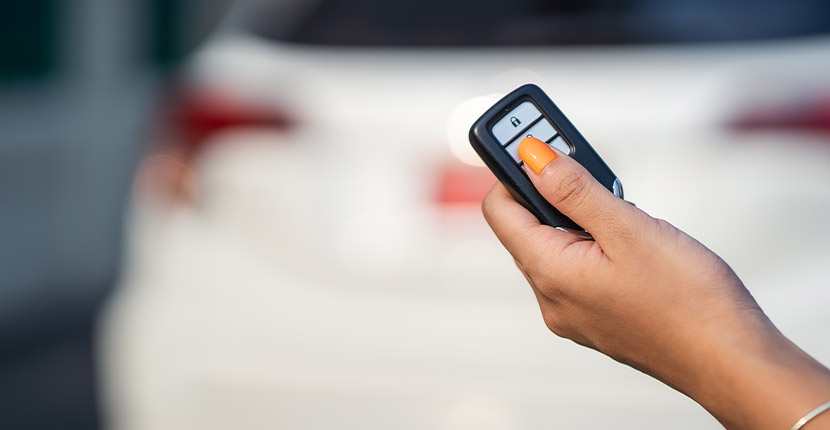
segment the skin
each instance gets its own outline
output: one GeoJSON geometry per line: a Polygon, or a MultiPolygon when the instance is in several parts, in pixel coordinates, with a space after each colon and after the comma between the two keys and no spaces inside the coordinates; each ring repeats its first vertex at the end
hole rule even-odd
{"type": "MultiPolygon", "coordinates": [[[[695,400],[728,429],[790,429],[797,420],[830,398],[830,371],[791,342],[773,325],[730,267],[705,246],[665,221],[654,218],[613,195],[573,159],[557,151],[549,155],[534,147],[521,154],[526,163],[540,172],[525,168],[537,189],[557,209],[593,234],[594,241],[541,224],[531,213],[515,201],[501,184],[494,185],[481,206],[487,222],[513,257],[537,297],[545,324],[553,333],[596,350],[656,378],[695,400]]],[[[813,419],[803,429],[830,429],[830,410],[813,419]]]]}

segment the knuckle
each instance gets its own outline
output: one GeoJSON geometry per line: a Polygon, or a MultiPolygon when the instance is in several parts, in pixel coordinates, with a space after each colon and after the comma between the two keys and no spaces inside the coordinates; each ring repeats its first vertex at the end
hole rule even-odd
{"type": "Polygon", "coordinates": [[[525,266],[528,277],[533,280],[533,284],[542,295],[551,300],[557,301],[561,299],[567,288],[563,283],[562,274],[558,271],[553,269],[545,262],[538,262],[529,266],[525,266]]]}
{"type": "Polygon", "coordinates": [[[563,204],[574,204],[585,198],[590,184],[587,171],[579,169],[574,169],[565,173],[559,178],[555,187],[549,192],[548,197],[551,204],[555,206],[563,204]]]}
{"type": "Polygon", "coordinates": [[[546,262],[545,256],[541,255],[537,252],[531,252],[524,256],[522,263],[521,261],[522,268],[526,274],[538,282],[545,284],[549,282],[548,274],[545,268],[546,262]]]}
{"type": "Polygon", "coordinates": [[[606,214],[608,221],[608,231],[613,231],[613,242],[631,247],[631,246],[638,247],[646,244],[650,236],[648,233],[656,228],[653,223],[654,219],[638,209],[634,211],[621,213],[619,212],[610,212],[606,214]]]}
{"type": "Polygon", "coordinates": [[[562,336],[563,332],[563,328],[554,313],[546,312],[543,315],[543,319],[546,326],[550,331],[559,336],[562,336]]]}
{"type": "Polygon", "coordinates": [[[573,336],[572,330],[569,329],[563,318],[559,315],[553,312],[545,312],[543,315],[543,319],[547,328],[555,335],[562,338],[571,339],[573,336]]]}
{"type": "Polygon", "coordinates": [[[492,219],[492,216],[495,209],[494,208],[492,193],[491,190],[485,197],[482,201],[481,206],[481,210],[484,217],[488,220],[492,219]]]}
{"type": "Polygon", "coordinates": [[[643,232],[648,230],[647,222],[641,217],[632,217],[614,217],[614,222],[613,229],[615,236],[617,242],[634,245],[642,242],[643,232]]]}
{"type": "Polygon", "coordinates": [[[667,221],[657,218],[651,218],[649,227],[653,230],[652,240],[656,240],[656,243],[665,244],[675,243],[679,239],[680,231],[673,225],[667,221]]]}
{"type": "Polygon", "coordinates": [[[538,252],[536,248],[533,248],[528,254],[524,256],[522,263],[522,267],[528,275],[537,280],[544,283],[549,282],[546,278],[547,274],[544,268],[546,264],[546,256],[538,252]]]}
{"type": "Polygon", "coordinates": [[[665,220],[657,218],[652,218],[654,224],[657,231],[662,237],[675,236],[678,231],[671,223],[665,220]]]}

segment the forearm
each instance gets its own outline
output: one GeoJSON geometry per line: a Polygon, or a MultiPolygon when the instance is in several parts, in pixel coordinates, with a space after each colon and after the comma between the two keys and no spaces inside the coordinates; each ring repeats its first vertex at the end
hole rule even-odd
{"type": "MultiPolygon", "coordinates": [[[[830,399],[830,371],[801,350],[763,318],[731,332],[722,328],[716,333],[707,333],[708,341],[701,341],[696,352],[688,355],[683,364],[688,373],[685,377],[675,377],[679,389],[694,399],[730,430],[745,429],[759,430],[768,429],[789,430],[796,421],[814,408],[830,399]]],[[[830,413],[826,413],[812,421],[805,429],[816,429],[829,428],[827,420],[830,413]]],[[[669,375],[668,383],[673,383],[669,375]]]]}

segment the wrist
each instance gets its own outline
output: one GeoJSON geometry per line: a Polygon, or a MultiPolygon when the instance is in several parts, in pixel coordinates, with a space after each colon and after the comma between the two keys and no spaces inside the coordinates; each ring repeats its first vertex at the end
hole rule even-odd
{"type": "Polygon", "coordinates": [[[800,349],[777,330],[759,309],[756,318],[719,326],[719,332],[707,334],[708,342],[702,341],[698,355],[691,354],[685,364],[685,376],[677,379],[684,385],[677,387],[703,406],[728,429],[788,429],[799,419],[818,405],[830,399],[830,371],[800,349]]]}

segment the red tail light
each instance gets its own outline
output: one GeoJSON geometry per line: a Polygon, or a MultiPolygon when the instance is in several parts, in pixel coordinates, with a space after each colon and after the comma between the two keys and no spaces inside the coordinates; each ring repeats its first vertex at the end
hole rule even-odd
{"type": "Polygon", "coordinates": [[[203,88],[172,91],[164,99],[156,120],[154,134],[149,153],[139,167],[136,180],[136,190],[139,195],[161,196],[174,201],[188,201],[193,200],[197,187],[193,161],[214,133],[237,127],[261,127],[289,131],[296,123],[288,114],[267,104],[249,100],[230,92],[203,88]]]}
{"type": "Polygon", "coordinates": [[[729,126],[735,129],[752,131],[761,130],[783,130],[808,131],[830,133],[830,94],[824,96],[792,103],[748,109],[729,122],[729,126]]]}
{"type": "Polygon", "coordinates": [[[435,197],[436,203],[442,206],[473,205],[480,205],[484,197],[496,181],[495,176],[486,167],[475,167],[455,162],[450,162],[442,166],[439,176],[439,181],[437,185],[437,192],[435,197]]]}
{"type": "Polygon", "coordinates": [[[161,119],[162,134],[171,137],[188,154],[198,151],[209,136],[219,131],[237,127],[266,127],[288,131],[296,122],[285,112],[260,102],[251,101],[227,91],[200,88],[175,92],[166,102],[161,119]]]}

